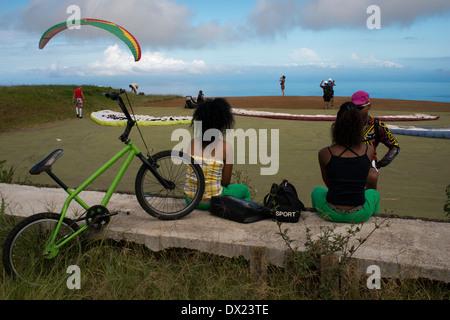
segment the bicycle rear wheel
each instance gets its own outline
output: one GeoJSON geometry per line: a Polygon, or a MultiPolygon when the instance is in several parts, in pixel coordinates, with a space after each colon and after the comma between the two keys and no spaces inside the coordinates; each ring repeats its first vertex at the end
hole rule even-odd
{"type": "Polygon", "coordinates": [[[159,174],[171,184],[171,188],[167,189],[159,182],[145,164],[141,166],[137,174],[135,184],[135,189],[137,198],[141,206],[146,212],[155,217],[162,220],[173,220],[182,218],[194,210],[202,198],[205,186],[203,172],[200,166],[194,163],[193,159],[188,155],[178,152],[173,152],[169,150],[160,152],[152,156],[158,166],[157,170],[159,174]],[[186,202],[185,191],[185,186],[188,170],[193,177],[195,177],[196,185],[194,188],[196,192],[193,198],[186,202]]]}
{"type": "MultiPolygon", "coordinates": [[[[47,258],[44,252],[51,234],[60,220],[61,215],[53,213],[40,213],[29,217],[18,223],[9,234],[4,244],[3,251],[3,262],[5,270],[9,275],[24,281],[30,284],[39,285],[51,281],[64,281],[67,276],[67,267],[77,264],[82,254],[83,244],[80,238],[76,237],[62,247],[58,254],[52,258],[47,258]]],[[[56,237],[56,241],[60,240],[78,230],[78,225],[66,217],[62,222],[58,233],[56,237]]]]}

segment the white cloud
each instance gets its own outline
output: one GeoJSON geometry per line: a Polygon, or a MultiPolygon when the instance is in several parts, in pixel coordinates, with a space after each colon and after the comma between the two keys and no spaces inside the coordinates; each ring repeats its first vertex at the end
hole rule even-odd
{"type": "Polygon", "coordinates": [[[104,60],[97,61],[80,66],[65,66],[55,63],[47,68],[40,68],[38,71],[51,76],[67,76],[67,74],[72,74],[78,76],[110,76],[133,75],[146,75],[150,76],[159,75],[190,74],[198,74],[207,72],[210,70],[204,61],[200,60],[186,61],[170,57],[166,57],[164,53],[145,51],[142,55],[140,62],[135,62],[132,54],[126,51],[122,51],[120,47],[116,44],[108,47],[104,52],[104,60]]]}
{"type": "Polygon", "coordinates": [[[318,53],[311,49],[303,47],[305,48],[295,49],[291,55],[294,62],[290,65],[295,66],[304,66],[324,68],[330,68],[334,69],[339,67],[339,64],[334,62],[330,62],[323,58],[319,57],[318,53]]]}
{"type": "Polygon", "coordinates": [[[372,5],[380,6],[381,13],[381,28],[394,25],[409,26],[422,18],[437,16],[450,13],[450,1],[445,0],[324,0],[258,0],[249,16],[249,25],[253,27],[256,33],[262,36],[273,36],[277,34],[282,34],[289,30],[299,27],[315,30],[325,30],[337,28],[352,28],[365,29],[367,25],[367,19],[371,16],[367,12],[367,8],[372,5]]]}
{"type": "Polygon", "coordinates": [[[361,58],[355,54],[353,52],[351,55],[351,59],[354,63],[354,66],[359,67],[374,67],[395,68],[403,68],[405,67],[401,64],[386,60],[380,60],[374,57],[374,55],[371,55],[367,58],[361,58]]]}
{"type": "Polygon", "coordinates": [[[273,36],[280,32],[282,32],[298,25],[298,15],[292,13],[298,12],[299,8],[295,0],[257,0],[253,9],[249,15],[247,21],[256,34],[263,35],[273,36]]]}
{"type": "MultiPolygon", "coordinates": [[[[200,47],[233,39],[238,33],[234,33],[229,25],[224,27],[217,21],[205,21],[198,25],[193,24],[194,14],[187,5],[180,5],[174,0],[95,0],[79,0],[75,3],[80,9],[81,18],[95,18],[114,22],[128,30],[138,41],[142,47],[148,47],[154,50],[159,48],[188,47],[200,47]]],[[[29,4],[19,12],[17,16],[4,18],[12,24],[19,23],[21,28],[31,32],[42,33],[53,25],[66,21],[72,15],[67,13],[67,8],[74,4],[74,0],[30,0],[29,4]]],[[[82,32],[65,32],[57,37],[68,37],[72,40],[82,41],[90,38],[100,39],[110,36],[106,31],[86,26],[82,32]]]]}
{"type": "Polygon", "coordinates": [[[291,55],[292,58],[296,61],[316,61],[321,60],[316,52],[311,49],[306,48],[302,48],[300,49],[294,50],[294,51],[291,55]]]}
{"type": "MultiPolygon", "coordinates": [[[[4,15],[0,21],[0,25],[9,26],[19,24],[22,29],[40,34],[52,25],[68,20],[67,8],[75,2],[80,8],[82,17],[103,19],[114,22],[124,27],[136,37],[142,46],[155,50],[178,47],[191,48],[201,48],[234,42],[248,41],[258,36],[273,38],[280,34],[284,35],[296,28],[315,30],[326,30],[340,28],[352,28],[367,29],[367,8],[371,5],[378,5],[381,10],[381,28],[397,25],[408,26],[422,18],[432,17],[450,13],[450,1],[446,0],[281,0],[256,0],[245,21],[234,21],[222,22],[206,17],[196,17],[195,9],[175,0],[76,0],[30,0],[27,6],[14,15],[4,15]]],[[[105,31],[92,29],[84,33],[64,33],[70,39],[103,38],[107,36],[105,31]]]]}

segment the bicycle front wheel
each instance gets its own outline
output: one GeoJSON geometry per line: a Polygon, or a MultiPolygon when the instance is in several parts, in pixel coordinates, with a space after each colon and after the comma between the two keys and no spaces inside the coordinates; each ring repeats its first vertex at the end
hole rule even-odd
{"type": "Polygon", "coordinates": [[[155,217],[162,220],[173,220],[182,218],[194,210],[202,198],[205,186],[203,172],[200,166],[188,155],[178,152],[174,152],[167,150],[156,154],[152,157],[156,163],[158,174],[170,184],[171,188],[165,188],[149,170],[145,164],[143,164],[137,174],[135,185],[136,196],[141,206],[146,212],[155,217]],[[193,189],[195,193],[192,199],[188,199],[185,194],[185,187],[188,172],[195,182],[193,189]]]}
{"type": "MultiPolygon", "coordinates": [[[[5,270],[9,275],[24,281],[30,284],[41,285],[49,282],[62,281],[67,278],[67,267],[77,264],[82,253],[83,244],[80,238],[76,237],[63,246],[55,256],[51,258],[44,252],[51,234],[53,233],[61,217],[59,214],[51,213],[40,213],[29,217],[18,223],[9,234],[4,244],[3,251],[3,262],[5,270]]],[[[55,239],[56,243],[78,230],[78,225],[66,217],[62,222],[55,239]]]]}

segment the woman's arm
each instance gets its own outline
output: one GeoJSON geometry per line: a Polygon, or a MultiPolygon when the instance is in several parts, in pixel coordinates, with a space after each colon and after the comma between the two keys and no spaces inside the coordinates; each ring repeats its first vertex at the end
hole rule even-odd
{"type": "Polygon", "coordinates": [[[233,162],[234,158],[233,151],[231,145],[224,141],[223,144],[223,157],[224,167],[222,171],[222,178],[221,185],[226,187],[230,184],[231,180],[232,173],[233,167],[233,162]]]}
{"type": "Polygon", "coordinates": [[[326,166],[330,160],[331,156],[328,150],[328,148],[324,148],[320,150],[318,154],[318,159],[320,167],[322,178],[327,187],[329,187],[329,181],[327,173],[326,166]]]}

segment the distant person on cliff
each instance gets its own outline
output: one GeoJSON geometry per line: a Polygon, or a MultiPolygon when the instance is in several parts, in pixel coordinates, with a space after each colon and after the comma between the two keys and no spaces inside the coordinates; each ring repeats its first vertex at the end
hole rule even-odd
{"type": "Polygon", "coordinates": [[[334,88],[332,87],[336,86],[335,82],[336,81],[331,79],[333,78],[329,78],[328,83],[331,97],[330,101],[331,103],[331,107],[333,110],[334,106],[334,88]]]}
{"type": "Polygon", "coordinates": [[[284,97],[285,95],[285,83],[286,77],[284,75],[280,78],[279,82],[280,81],[281,90],[284,97]]]}
{"type": "Polygon", "coordinates": [[[371,104],[369,94],[363,91],[358,91],[352,95],[352,101],[359,110],[365,125],[363,132],[363,142],[368,145],[372,146],[375,150],[375,155],[373,164],[373,168],[369,177],[369,181],[378,181],[378,170],[390,164],[398,154],[400,149],[398,141],[396,139],[384,123],[383,123],[378,119],[369,116],[369,111],[371,108],[371,104]],[[389,150],[383,158],[379,161],[377,158],[376,148],[381,141],[389,150]]]}
{"type": "Polygon", "coordinates": [[[129,85],[129,86],[136,96],[137,95],[137,91],[139,86],[137,83],[133,83],[129,85]]]}
{"type": "Polygon", "coordinates": [[[82,118],[83,101],[85,104],[86,102],[82,89],[82,88],[81,84],[74,92],[72,103],[75,103],[76,105],[76,110],[77,118],[82,118]]]}
{"type": "Polygon", "coordinates": [[[320,82],[320,87],[321,87],[323,91],[324,109],[329,109],[329,105],[331,98],[331,93],[330,88],[333,88],[328,85],[328,81],[324,81],[322,80],[321,84],[320,82]]]}
{"type": "Polygon", "coordinates": [[[200,90],[197,97],[197,104],[202,103],[205,101],[203,92],[201,91],[203,90],[200,90]]]}

